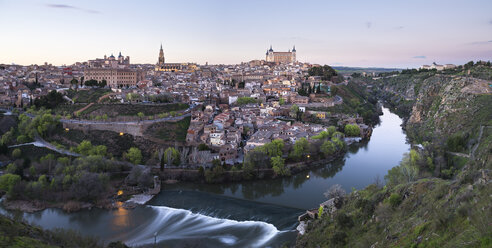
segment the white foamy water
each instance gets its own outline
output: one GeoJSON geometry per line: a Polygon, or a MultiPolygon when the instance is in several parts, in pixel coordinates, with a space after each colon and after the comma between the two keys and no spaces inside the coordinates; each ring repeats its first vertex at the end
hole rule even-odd
{"type": "Polygon", "coordinates": [[[144,246],[162,242],[168,243],[173,240],[178,241],[186,240],[202,244],[203,241],[208,244],[219,247],[263,247],[268,246],[268,242],[274,238],[277,234],[281,233],[274,225],[259,221],[238,221],[226,219],[222,219],[208,216],[182,209],[177,209],[161,206],[147,206],[156,212],[155,218],[144,227],[135,229],[128,237],[125,242],[129,246],[144,246]]]}

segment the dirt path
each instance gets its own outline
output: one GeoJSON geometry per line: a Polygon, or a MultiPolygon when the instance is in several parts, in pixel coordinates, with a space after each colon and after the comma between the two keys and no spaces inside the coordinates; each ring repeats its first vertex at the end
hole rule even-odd
{"type": "Polygon", "coordinates": [[[89,103],[89,104],[82,108],[74,112],[75,117],[76,116],[80,113],[84,111],[93,105],[95,103],[89,103]]]}

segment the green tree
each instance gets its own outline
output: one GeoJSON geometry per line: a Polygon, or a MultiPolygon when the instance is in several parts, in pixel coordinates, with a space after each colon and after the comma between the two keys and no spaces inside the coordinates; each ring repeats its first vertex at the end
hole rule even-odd
{"type": "Polygon", "coordinates": [[[349,124],[345,125],[344,131],[347,136],[360,136],[360,129],[358,125],[356,124],[349,124]]]}
{"type": "Polygon", "coordinates": [[[134,164],[140,164],[142,161],[142,154],[140,150],[136,147],[131,147],[127,152],[125,155],[125,158],[129,161],[134,164]]]}
{"type": "Polygon", "coordinates": [[[402,160],[398,166],[396,166],[389,170],[385,178],[387,185],[392,186],[397,185],[403,182],[411,182],[417,180],[419,172],[418,168],[417,163],[420,157],[415,150],[411,150],[411,153],[405,153],[402,160]]]}
{"type": "Polygon", "coordinates": [[[239,97],[236,102],[238,106],[239,105],[244,105],[252,103],[257,103],[257,100],[255,98],[249,97],[239,97]]]}
{"type": "Polygon", "coordinates": [[[107,147],[103,145],[99,145],[94,147],[93,148],[90,153],[90,155],[93,155],[106,156],[107,152],[107,147]]]}
{"type": "Polygon", "coordinates": [[[297,117],[299,111],[299,107],[295,104],[293,104],[290,109],[290,113],[291,117],[297,117]]]}
{"type": "Polygon", "coordinates": [[[1,176],[0,177],[0,189],[7,192],[8,194],[12,194],[13,189],[15,185],[21,181],[21,176],[8,173],[1,176]]]}
{"type": "Polygon", "coordinates": [[[63,98],[63,94],[59,93],[55,90],[52,90],[46,95],[39,98],[35,99],[34,104],[37,108],[45,107],[47,109],[52,109],[61,104],[65,102],[65,99],[63,98]]]}
{"type": "Polygon", "coordinates": [[[138,112],[137,115],[141,120],[145,117],[145,114],[142,112],[138,112]]]}
{"type": "Polygon", "coordinates": [[[93,148],[93,147],[90,140],[84,140],[77,146],[76,151],[77,153],[88,156],[93,148]]]}
{"type": "Polygon", "coordinates": [[[254,150],[250,151],[245,155],[243,169],[248,176],[250,176],[254,169],[258,169],[258,171],[261,167],[266,168],[268,168],[270,161],[268,154],[262,149],[257,149],[255,148],[254,150]]]}
{"type": "Polygon", "coordinates": [[[79,83],[77,79],[73,78],[70,82],[71,86],[72,87],[76,89],[77,91],[78,87],[78,83],[79,83]]]}
{"type": "Polygon", "coordinates": [[[22,134],[17,137],[17,142],[23,144],[21,143],[25,143],[29,142],[29,138],[25,135],[22,134]]]}
{"type": "Polygon", "coordinates": [[[17,148],[13,150],[12,153],[12,157],[16,159],[21,157],[22,153],[22,151],[18,148],[17,148]]]}
{"type": "Polygon", "coordinates": [[[335,144],[337,150],[341,150],[345,148],[345,143],[341,140],[338,138],[332,138],[331,141],[332,142],[335,144]]]}
{"type": "Polygon", "coordinates": [[[165,159],[168,166],[174,165],[176,166],[180,164],[180,154],[178,150],[172,147],[169,147],[165,150],[164,155],[165,159]]]}
{"type": "Polygon", "coordinates": [[[326,140],[328,141],[323,142],[323,143],[320,149],[321,149],[321,152],[327,157],[333,155],[336,151],[337,149],[334,143],[330,141],[326,140]]]}
{"type": "Polygon", "coordinates": [[[294,159],[299,160],[304,157],[304,155],[308,152],[309,146],[309,144],[306,138],[305,139],[304,137],[297,140],[293,147],[293,149],[289,156],[294,159]]]}
{"type": "Polygon", "coordinates": [[[256,150],[261,151],[265,153],[269,156],[272,157],[276,156],[280,156],[284,153],[282,151],[284,147],[284,141],[280,139],[277,139],[273,141],[262,146],[255,148],[256,150]]]}
{"type": "Polygon", "coordinates": [[[318,135],[312,136],[311,139],[324,139],[329,138],[329,133],[326,131],[321,131],[318,135]]]}
{"type": "Polygon", "coordinates": [[[285,103],[285,99],[284,98],[280,98],[279,100],[279,104],[282,105],[286,104],[285,103]]]}
{"type": "Polygon", "coordinates": [[[282,157],[278,156],[274,156],[276,157],[272,157],[271,160],[272,167],[276,175],[284,176],[289,175],[290,175],[290,169],[285,166],[285,161],[282,157]]]}
{"type": "Polygon", "coordinates": [[[218,165],[220,166],[214,166],[213,169],[205,171],[205,178],[206,182],[211,183],[218,182],[223,179],[222,178],[222,177],[225,172],[225,168],[224,170],[223,166],[218,165]]]}

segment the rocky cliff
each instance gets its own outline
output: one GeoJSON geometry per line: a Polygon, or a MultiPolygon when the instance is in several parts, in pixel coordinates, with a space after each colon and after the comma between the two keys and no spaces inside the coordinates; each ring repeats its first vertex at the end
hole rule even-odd
{"type": "Polygon", "coordinates": [[[492,207],[490,203],[492,199],[492,111],[492,81],[470,77],[459,72],[444,75],[433,72],[418,72],[413,74],[400,75],[379,79],[369,84],[368,90],[377,96],[408,120],[405,125],[409,139],[418,146],[402,159],[402,163],[388,172],[386,186],[372,184],[365,189],[353,192],[344,199],[343,206],[334,213],[325,214],[307,226],[305,235],[299,236],[296,247],[475,247],[492,247],[492,207]]]}

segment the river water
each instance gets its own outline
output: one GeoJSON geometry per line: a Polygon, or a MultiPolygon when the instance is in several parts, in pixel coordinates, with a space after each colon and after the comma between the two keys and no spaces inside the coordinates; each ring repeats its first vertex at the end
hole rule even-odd
{"type": "MultiPolygon", "coordinates": [[[[86,210],[69,214],[57,209],[48,209],[34,213],[24,213],[23,217],[29,222],[45,228],[71,228],[84,234],[98,237],[105,241],[120,240],[131,246],[153,247],[155,242],[160,247],[277,247],[295,242],[297,217],[307,209],[316,207],[325,200],[323,194],[331,185],[340,184],[349,193],[353,188],[360,189],[374,182],[378,176],[381,182],[388,170],[399,163],[403,154],[411,148],[406,142],[406,137],[401,128],[402,120],[384,107],[381,122],[374,130],[370,141],[352,145],[344,158],[329,164],[317,167],[288,178],[216,185],[184,183],[163,186],[163,191],[146,205],[130,210],[122,208],[110,211],[98,209],[86,210]]],[[[0,213],[11,213],[0,208],[0,213]]]]}

